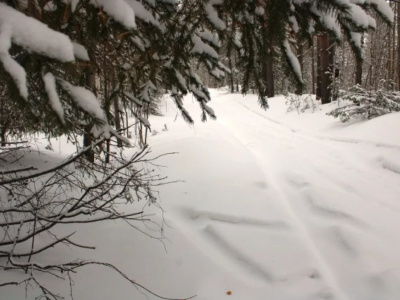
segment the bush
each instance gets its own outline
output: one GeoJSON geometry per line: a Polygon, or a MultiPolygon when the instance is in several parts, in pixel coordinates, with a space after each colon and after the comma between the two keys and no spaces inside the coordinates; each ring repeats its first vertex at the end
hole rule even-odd
{"type": "Polygon", "coordinates": [[[341,100],[344,100],[346,104],[332,111],[327,114],[339,119],[343,122],[346,122],[353,118],[371,119],[392,112],[400,111],[400,92],[392,90],[393,83],[386,81],[381,81],[378,90],[366,90],[358,84],[342,95],[341,100]]]}
{"type": "Polygon", "coordinates": [[[310,94],[303,95],[299,95],[293,94],[288,92],[285,96],[286,101],[286,105],[288,105],[287,113],[288,112],[296,110],[298,114],[303,113],[308,109],[312,109],[312,112],[314,112],[316,108],[316,105],[310,94]]]}
{"type": "Polygon", "coordinates": [[[167,183],[154,170],[156,165],[153,159],[145,158],[149,151],[148,147],[143,148],[128,158],[122,149],[112,144],[110,163],[104,163],[98,158],[107,154],[101,145],[105,140],[100,140],[91,147],[100,146],[96,152],[96,159],[93,164],[83,157],[88,148],[84,148],[63,161],[51,160],[34,151],[25,143],[20,142],[10,143],[0,147],[0,231],[1,235],[0,246],[0,287],[9,286],[29,286],[36,289],[35,294],[40,293],[36,299],[57,300],[64,299],[55,286],[48,287],[46,274],[65,281],[72,287],[72,275],[85,266],[93,265],[107,267],[118,273],[136,287],[146,291],[151,294],[155,294],[137,283],[116,267],[107,262],[77,258],[65,259],[52,259],[50,264],[46,259],[52,248],[61,246],[94,249],[90,244],[91,240],[89,236],[85,245],[75,242],[74,235],[77,227],[71,226],[93,223],[123,221],[134,230],[135,228],[146,234],[151,235],[139,229],[138,222],[147,228],[152,224],[152,238],[162,239],[162,225],[151,220],[144,208],[153,205],[158,206],[157,199],[152,187],[167,183]],[[4,272],[11,272],[17,274],[18,280],[14,281],[3,278],[4,272]],[[30,161],[32,165],[25,163],[30,161]]]}

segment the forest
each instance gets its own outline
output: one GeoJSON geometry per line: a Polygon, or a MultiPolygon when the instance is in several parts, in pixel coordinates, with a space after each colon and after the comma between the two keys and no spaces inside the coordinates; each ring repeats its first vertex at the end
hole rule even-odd
{"type": "Polygon", "coordinates": [[[0,0],[0,299],[158,299],[285,299],[395,300],[400,296],[400,240],[395,228],[399,225],[400,141],[397,133],[400,126],[400,2],[383,0],[0,0]]]}

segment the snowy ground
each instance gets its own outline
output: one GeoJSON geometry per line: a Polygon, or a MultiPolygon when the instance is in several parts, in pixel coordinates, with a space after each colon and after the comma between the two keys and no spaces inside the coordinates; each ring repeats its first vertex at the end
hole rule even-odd
{"type": "MultiPolygon", "coordinates": [[[[223,91],[215,91],[211,104],[219,119],[202,124],[199,119],[193,127],[188,126],[177,114],[177,109],[168,98],[163,104],[164,116],[151,118],[152,128],[159,132],[150,138],[154,156],[168,151],[180,153],[158,160],[167,167],[158,170],[172,179],[185,181],[160,187],[160,199],[164,212],[166,238],[163,243],[139,233],[122,223],[110,223],[83,226],[77,234],[82,241],[92,240],[97,247],[96,252],[80,250],[79,256],[112,262],[143,285],[166,297],[181,298],[196,295],[198,300],[241,299],[301,300],[326,299],[349,300],[395,300],[400,298],[400,114],[392,114],[369,121],[347,125],[324,114],[335,106],[319,107],[315,113],[308,112],[298,115],[295,111],[287,114],[284,97],[277,97],[270,100],[271,109],[265,112],[258,108],[256,97],[227,94],[223,91]]],[[[93,300],[157,299],[142,294],[114,273],[93,267],[82,271],[75,276],[74,299],[93,300]]],[[[0,289],[0,300],[21,299],[15,288],[0,289]]],[[[185,104],[194,117],[200,114],[197,104],[188,96],[185,104]]],[[[53,255],[68,256],[77,254],[71,250],[53,255]]]]}

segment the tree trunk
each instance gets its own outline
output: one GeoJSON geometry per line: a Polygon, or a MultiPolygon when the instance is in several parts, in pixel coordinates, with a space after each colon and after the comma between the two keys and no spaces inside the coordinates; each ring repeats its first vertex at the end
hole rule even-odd
{"type": "Polygon", "coordinates": [[[363,66],[363,62],[360,58],[356,57],[356,66],[355,83],[357,85],[362,85],[362,80],[363,66]]]}
{"type": "Polygon", "coordinates": [[[273,47],[273,43],[271,40],[269,48],[268,55],[264,63],[264,78],[266,89],[266,96],[270,98],[275,96],[274,80],[273,59],[273,55],[274,51],[273,47]]]}
{"type": "Polygon", "coordinates": [[[330,101],[328,102],[332,101],[337,100],[339,92],[338,91],[338,86],[336,86],[336,80],[339,76],[339,70],[337,66],[336,65],[336,44],[335,40],[331,39],[329,39],[329,78],[329,83],[328,88],[330,92],[330,101]]]}
{"type": "Polygon", "coordinates": [[[312,94],[315,94],[316,90],[315,92],[315,59],[314,42],[314,37],[313,39],[312,37],[310,46],[311,48],[311,63],[312,81],[312,94]]]}
{"type": "MultiPolygon", "coordinates": [[[[298,44],[297,55],[300,66],[302,71],[303,71],[304,52],[303,44],[301,40],[298,40],[297,42],[298,44]]],[[[297,87],[295,93],[298,95],[302,95],[303,93],[303,85],[301,84],[297,84],[297,87]]]]}
{"type": "Polygon", "coordinates": [[[398,84],[397,89],[400,90],[400,3],[396,3],[397,9],[397,86],[398,84]]]}
{"type": "Polygon", "coordinates": [[[2,125],[1,130],[1,146],[4,147],[6,146],[7,140],[7,134],[8,126],[9,126],[11,122],[9,120],[7,121],[2,124],[0,125],[2,125]]]}
{"type": "Polygon", "coordinates": [[[275,96],[274,79],[273,62],[273,58],[271,57],[270,56],[267,60],[266,64],[267,72],[267,96],[269,97],[273,97],[275,96]]]}
{"type": "MultiPolygon", "coordinates": [[[[240,80],[238,75],[235,76],[236,80],[236,91],[238,94],[240,90],[239,87],[239,80],[240,80]]],[[[237,52],[237,51],[234,52],[235,61],[235,65],[236,67],[238,63],[237,52]]]]}
{"type": "MultiPolygon", "coordinates": [[[[118,98],[116,97],[113,102],[114,106],[114,111],[115,117],[114,115],[115,124],[115,128],[118,133],[120,133],[121,129],[121,122],[119,105],[118,98]]],[[[117,139],[117,147],[123,148],[122,140],[121,139],[117,139]]]]}
{"type": "Polygon", "coordinates": [[[388,52],[387,69],[387,79],[390,80],[392,79],[392,68],[393,64],[392,51],[392,32],[391,27],[389,27],[388,32],[388,52]]]}
{"type": "Polygon", "coordinates": [[[234,85],[234,76],[232,60],[232,46],[230,42],[229,41],[227,48],[227,53],[229,69],[231,70],[230,74],[228,75],[229,77],[229,82],[231,93],[234,93],[235,88],[234,85]]]}
{"type": "MultiPolygon", "coordinates": [[[[355,59],[356,63],[355,81],[355,84],[361,86],[362,84],[363,66],[363,62],[362,58],[361,58],[356,55],[355,59]]],[[[361,42],[363,46],[365,45],[364,36],[365,35],[362,35],[361,40],[361,42]]]]}
{"type": "Polygon", "coordinates": [[[321,82],[322,78],[321,63],[321,48],[319,34],[317,37],[317,49],[316,53],[317,67],[317,71],[316,90],[316,99],[319,100],[321,99],[321,82]]]}
{"type": "Polygon", "coordinates": [[[333,66],[333,56],[334,58],[333,44],[331,45],[328,35],[325,33],[318,36],[319,43],[320,47],[320,54],[321,80],[320,84],[321,100],[322,104],[330,103],[331,101],[332,82],[331,69],[333,66]]]}
{"type": "Polygon", "coordinates": [[[7,138],[7,131],[10,121],[6,116],[6,113],[4,107],[5,100],[6,99],[2,98],[0,100],[0,117],[1,135],[1,146],[6,146],[7,138]]]}

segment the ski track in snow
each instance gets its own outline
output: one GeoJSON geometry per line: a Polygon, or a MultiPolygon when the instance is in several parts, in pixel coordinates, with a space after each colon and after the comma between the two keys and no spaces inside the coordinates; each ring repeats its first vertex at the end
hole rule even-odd
{"type": "Polygon", "coordinates": [[[362,144],[370,146],[377,147],[400,150],[400,146],[393,145],[386,143],[374,142],[366,140],[358,139],[354,139],[339,137],[335,137],[329,136],[304,134],[299,130],[293,128],[285,124],[275,120],[272,118],[266,116],[259,112],[254,110],[242,103],[239,103],[242,107],[254,114],[277,125],[278,125],[282,128],[285,128],[291,131],[292,133],[303,134],[303,137],[307,138],[311,138],[318,139],[324,141],[330,141],[342,143],[357,144],[362,144]]]}
{"type": "MultiPolygon", "coordinates": [[[[266,175],[266,180],[271,183],[278,193],[280,199],[278,200],[284,207],[284,208],[290,217],[293,227],[297,229],[298,233],[302,238],[305,243],[316,260],[317,264],[322,276],[333,291],[333,294],[339,299],[348,299],[347,295],[344,295],[339,287],[336,279],[326,258],[324,257],[322,252],[315,243],[303,221],[299,218],[294,207],[290,204],[290,195],[288,196],[285,192],[286,188],[281,185],[281,180],[274,180],[274,171],[270,171],[266,175]]],[[[273,131],[265,133],[265,139],[267,140],[271,137],[278,138],[280,143],[283,141],[287,142],[289,147],[294,143],[298,143],[298,141],[293,140],[289,141],[286,133],[282,133],[282,128],[275,128],[267,125],[267,128],[271,128],[273,131]]],[[[341,216],[346,216],[345,213],[334,212],[324,208],[318,207],[314,204],[313,206],[318,208],[319,211],[330,215],[341,216]]],[[[284,181],[295,188],[307,187],[308,183],[295,183],[287,179],[284,181]]],[[[259,152],[255,152],[251,147],[250,151],[254,155],[261,165],[265,163],[265,160],[259,158],[259,152]]],[[[267,118],[266,120],[282,127],[281,124],[274,122],[267,118]]],[[[295,134],[297,140],[298,138],[295,130],[290,130],[294,136],[295,134]]],[[[246,143],[245,138],[236,136],[240,140],[246,143]]],[[[306,142],[310,142],[309,137],[306,142]]],[[[232,122],[229,127],[232,128],[232,122]]],[[[255,111],[248,110],[252,113],[255,111]]],[[[283,130],[287,131],[285,127],[283,130]]]]}
{"type": "MultiPolygon", "coordinates": [[[[203,224],[200,228],[195,226],[190,229],[191,234],[195,234],[201,243],[205,243],[226,259],[225,263],[236,265],[237,270],[241,270],[248,276],[260,279],[269,284],[282,281],[287,282],[294,278],[305,277],[322,282],[313,297],[304,299],[326,299],[349,300],[368,299],[381,300],[381,291],[372,291],[371,298],[365,298],[371,291],[359,291],[348,287],[352,284],[357,284],[351,276],[341,277],[341,267],[332,259],[333,253],[340,252],[350,262],[355,260],[368,274],[367,265],[363,260],[359,243],[353,242],[353,237],[358,234],[375,237],[380,234],[365,221],[356,216],[359,204],[368,211],[381,210],[394,218],[400,217],[400,205],[383,200],[379,201],[369,195],[371,188],[364,190],[363,186],[381,189],[389,189],[389,193],[395,194],[400,190],[384,184],[384,180],[376,181],[374,160],[359,154],[367,149],[379,147],[395,151],[400,150],[397,146],[360,140],[350,140],[312,135],[295,130],[255,111],[238,101],[231,101],[228,106],[225,99],[217,98],[212,102],[219,113],[218,126],[224,134],[237,141],[238,147],[242,147],[258,164],[265,177],[258,183],[260,187],[273,191],[274,197],[273,201],[283,211],[283,219],[263,220],[247,216],[238,216],[212,211],[186,209],[182,214],[186,215],[185,222],[195,224],[203,224]],[[236,230],[252,227],[258,228],[265,232],[260,238],[277,231],[291,233],[297,238],[294,242],[301,245],[311,258],[312,266],[307,270],[288,271],[271,268],[257,261],[246,251],[237,246],[228,231],[224,234],[224,226],[235,226],[236,230]],[[346,211],[337,198],[351,202],[351,211],[346,211]],[[328,246],[333,248],[326,252],[328,246]],[[334,194],[330,199],[329,194],[334,194]]],[[[400,180],[393,179],[393,173],[400,176],[400,167],[386,159],[377,158],[375,162],[381,165],[382,170],[388,170],[391,174],[382,173],[378,176],[388,177],[389,182],[399,184],[400,180]]],[[[284,253],[278,259],[285,261],[284,253]]]]}
{"type": "Polygon", "coordinates": [[[222,214],[214,212],[204,211],[192,211],[188,213],[190,214],[193,220],[196,220],[200,218],[205,218],[211,221],[213,221],[225,223],[238,225],[245,226],[255,226],[274,229],[288,229],[288,225],[281,221],[271,221],[259,220],[252,218],[235,216],[226,214],[222,214]]]}

